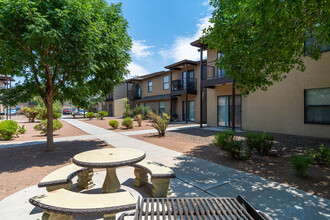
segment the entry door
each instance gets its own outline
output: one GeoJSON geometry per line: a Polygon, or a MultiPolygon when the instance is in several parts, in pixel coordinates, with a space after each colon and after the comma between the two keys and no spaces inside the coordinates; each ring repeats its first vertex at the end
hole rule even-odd
{"type": "MultiPolygon", "coordinates": [[[[218,99],[218,115],[217,113],[218,119],[218,126],[229,127],[233,126],[232,125],[232,115],[231,117],[232,111],[232,96],[219,96],[218,99]]],[[[241,127],[241,96],[236,96],[235,99],[235,127],[241,127]]]]}
{"type": "MultiPolygon", "coordinates": [[[[194,101],[188,101],[188,121],[195,121],[195,105],[194,101]]],[[[183,110],[183,117],[182,121],[185,121],[186,119],[186,102],[184,101],[182,102],[183,106],[182,108],[183,110]]]]}
{"type": "Polygon", "coordinates": [[[109,116],[112,116],[113,118],[112,105],[113,104],[109,104],[109,116]]]}

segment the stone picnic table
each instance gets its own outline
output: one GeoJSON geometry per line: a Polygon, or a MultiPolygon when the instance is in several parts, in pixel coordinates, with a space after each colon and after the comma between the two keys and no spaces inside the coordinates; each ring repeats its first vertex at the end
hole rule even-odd
{"type": "Polygon", "coordinates": [[[73,161],[76,165],[89,168],[106,168],[106,176],[102,188],[104,193],[110,193],[117,192],[120,188],[120,183],[117,176],[116,171],[117,167],[125,166],[134,164],[141,161],[146,157],[145,153],[139,150],[127,148],[109,148],[103,149],[92,150],[80,153],[74,156],[73,161]]]}

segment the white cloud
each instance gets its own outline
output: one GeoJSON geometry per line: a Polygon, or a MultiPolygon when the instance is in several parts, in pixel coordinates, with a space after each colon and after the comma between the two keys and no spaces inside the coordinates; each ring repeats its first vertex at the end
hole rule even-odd
{"type": "Polygon", "coordinates": [[[174,62],[176,62],[184,59],[197,60],[198,60],[200,55],[196,47],[191,46],[190,43],[198,39],[202,36],[203,30],[205,28],[209,26],[210,24],[209,22],[210,16],[207,16],[207,17],[200,19],[196,26],[196,32],[193,34],[189,36],[177,36],[175,39],[173,44],[165,49],[161,49],[159,52],[163,58],[163,59],[168,60],[174,60],[174,62]]]}
{"type": "Polygon", "coordinates": [[[145,40],[134,40],[133,38],[132,55],[137,59],[139,59],[148,57],[152,55],[153,55],[153,53],[150,49],[154,47],[155,46],[149,46],[145,44],[145,40]]]}
{"type": "Polygon", "coordinates": [[[130,72],[130,74],[125,78],[131,78],[137,76],[145,75],[149,73],[150,72],[143,67],[133,62],[131,62],[128,66],[128,68],[130,72]]]}
{"type": "Polygon", "coordinates": [[[208,6],[209,4],[209,0],[206,0],[202,2],[203,7],[204,6],[208,6]]]}

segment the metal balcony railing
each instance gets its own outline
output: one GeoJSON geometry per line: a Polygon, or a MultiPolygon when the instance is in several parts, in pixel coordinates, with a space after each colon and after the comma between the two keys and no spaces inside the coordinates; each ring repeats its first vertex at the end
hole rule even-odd
{"type": "Polygon", "coordinates": [[[177,91],[186,90],[187,88],[188,92],[196,92],[197,90],[197,79],[195,78],[188,78],[186,83],[186,80],[173,80],[172,83],[172,91],[177,91]]]}
{"type": "Polygon", "coordinates": [[[204,63],[203,68],[202,80],[206,80],[222,78],[227,78],[226,73],[225,75],[225,71],[223,68],[222,70],[218,69],[214,66],[206,65],[204,63]]]}

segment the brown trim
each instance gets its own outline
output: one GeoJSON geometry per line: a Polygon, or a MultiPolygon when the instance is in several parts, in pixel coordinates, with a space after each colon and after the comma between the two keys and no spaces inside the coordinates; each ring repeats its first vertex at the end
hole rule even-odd
{"type": "Polygon", "coordinates": [[[199,62],[198,61],[186,60],[187,59],[180,61],[176,63],[166,66],[165,67],[166,69],[170,69],[179,68],[180,66],[187,65],[192,65],[197,66],[199,62]]]}

